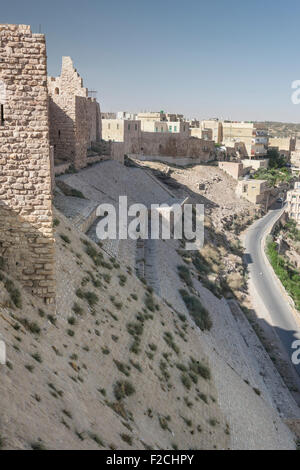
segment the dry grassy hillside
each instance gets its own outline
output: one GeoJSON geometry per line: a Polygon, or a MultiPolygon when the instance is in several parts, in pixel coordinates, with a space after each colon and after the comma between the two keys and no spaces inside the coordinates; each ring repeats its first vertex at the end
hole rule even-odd
{"type": "MultiPolygon", "coordinates": [[[[80,231],[84,215],[89,220],[90,209],[101,202],[116,201],[119,194],[130,194],[130,202],[137,202],[142,193],[145,204],[157,197],[157,202],[164,202],[171,194],[166,192],[162,185],[141,169],[127,169],[115,162],[107,162],[62,178],[77,194],[73,197],[57,192],[55,201],[68,217],[55,209],[57,276],[57,308],[55,312],[27,293],[5,273],[5,259],[0,261],[0,332],[7,345],[7,366],[0,366],[0,446],[5,449],[215,449],[295,449],[295,437],[285,425],[282,418],[298,419],[298,409],[237,304],[233,315],[229,304],[223,296],[237,289],[241,297],[246,293],[240,249],[236,244],[240,225],[236,225],[234,191],[223,177],[207,169],[206,195],[196,186],[204,176],[205,169],[178,171],[171,177],[179,185],[175,196],[189,195],[194,202],[204,202],[209,211],[205,231],[206,243],[200,254],[191,256],[176,243],[159,240],[144,250],[144,274],[157,293],[134,274],[138,254],[135,244],[126,242],[117,249],[109,244],[98,245],[80,231]],[[226,189],[227,197],[225,201],[217,199],[222,187],[226,189]],[[118,259],[109,256],[106,251],[113,249],[118,259]],[[80,190],[84,199],[77,197],[80,190]],[[216,228],[216,218],[221,224],[216,228]]],[[[243,224],[250,220],[249,208],[242,205],[236,209],[243,224]]],[[[94,230],[88,230],[89,235],[94,237],[94,230]]]]}
{"type": "Polygon", "coordinates": [[[295,136],[299,136],[300,134],[300,124],[296,123],[277,122],[271,121],[266,121],[262,124],[265,124],[269,131],[270,136],[285,137],[290,137],[291,135],[295,136]]]}
{"type": "Polygon", "coordinates": [[[230,430],[218,403],[218,398],[208,359],[204,354],[196,331],[183,316],[179,317],[163,303],[139,280],[115,261],[108,259],[103,251],[85,237],[75,232],[62,215],[55,219],[57,226],[57,279],[58,297],[56,316],[36,299],[27,294],[12,280],[8,282],[4,267],[1,273],[1,303],[0,328],[7,345],[7,366],[0,366],[1,411],[0,416],[0,442],[2,448],[19,449],[43,448],[60,449],[116,448],[121,449],[139,448],[186,449],[229,448],[230,430]]]}

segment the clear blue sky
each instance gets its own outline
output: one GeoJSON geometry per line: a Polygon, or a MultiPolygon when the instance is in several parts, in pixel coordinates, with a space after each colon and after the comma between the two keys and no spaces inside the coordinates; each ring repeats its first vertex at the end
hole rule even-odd
{"type": "Polygon", "coordinates": [[[131,111],[160,110],[183,113],[189,117],[215,117],[251,120],[276,120],[300,122],[300,106],[291,103],[291,82],[300,78],[300,0],[250,0],[218,0],[212,1],[204,0],[59,0],[9,0],[1,3],[1,23],[17,23],[30,24],[34,32],[38,32],[40,25],[47,38],[48,62],[48,71],[52,76],[59,73],[62,55],[70,55],[88,88],[98,90],[98,98],[104,111],[127,110],[131,111]]]}

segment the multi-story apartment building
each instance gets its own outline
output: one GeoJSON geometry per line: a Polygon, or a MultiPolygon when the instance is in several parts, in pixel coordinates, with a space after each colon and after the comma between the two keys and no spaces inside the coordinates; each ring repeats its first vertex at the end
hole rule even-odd
{"type": "Polygon", "coordinates": [[[176,133],[182,133],[188,136],[190,132],[189,129],[189,125],[187,122],[181,121],[146,121],[142,120],[141,123],[141,130],[145,132],[150,132],[169,133],[167,132],[176,133]]]}
{"type": "Polygon", "coordinates": [[[140,149],[141,127],[141,122],[136,120],[114,119],[102,119],[102,138],[107,141],[118,142],[124,142],[124,154],[131,153],[139,153],[140,149]]]}
{"type": "Polygon", "coordinates": [[[287,211],[289,215],[289,217],[293,219],[300,225],[300,182],[296,182],[294,186],[294,189],[287,192],[287,203],[288,201],[287,211]]]}
{"type": "Polygon", "coordinates": [[[246,151],[246,156],[253,158],[259,158],[264,156],[267,154],[268,144],[268,135],[267,130],[264,125],[250,122],[239,122],[225,121],[222,123],[223,137],[223,144],[229,147],[234,147],[236,143],[240,142],[244,144],[246,151]]]}

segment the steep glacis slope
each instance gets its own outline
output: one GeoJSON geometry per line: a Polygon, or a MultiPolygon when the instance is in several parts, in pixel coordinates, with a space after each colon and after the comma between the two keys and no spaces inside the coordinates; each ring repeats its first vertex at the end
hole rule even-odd
{"type": "Polygon", "coordinates": [[[7,366],[0,366],[0,446],[5,449],[103,449],[107,448],[116,449],[221,449],[234,448],[240,428],[230,428],[226,414],[229,408],[237,409],[237,416],[244,416],[242,420],[243,437],[238,442],[242,448],[295,448],[294,437],[282,422],[278,414],[227,365],[218,351],[205,345],[205,355],[199,329],[183,315],[179,315],[164,303],[125,266],[120,266],[119,261],[109,258],[102,249],[78,231],[60,214],[56,212],[57,266],[57,310],[56,315],[25,291],[5,273],[5,258],[1,264],[0,283],[0,331],[7,346],[7,366]],[[236,396],[224,394],[221,389],[229,390],[233,383],[236,396]]]}
{"type": "Polygon", "coordinates": [[[185,319],[173,312],[124,266],[120,267],[116,260],[108,258],[98,246],[74,230],[64,217],[60,215],[55,219],[57,226],[57,311],[56,316],[38,300],[29,295],[5,273],[5,259],[1,277],[0,331],[7,347],[7,366],[0,366],[0,444],[3,449],[79,449],[98,448],[127,449],[160,448],[165,449],[180,448],[187,449],[228,448],[230,443],[230,431],[219,405],[217,394],[207,357],[203,354],[196,329],[191,328],[185,319]]]}

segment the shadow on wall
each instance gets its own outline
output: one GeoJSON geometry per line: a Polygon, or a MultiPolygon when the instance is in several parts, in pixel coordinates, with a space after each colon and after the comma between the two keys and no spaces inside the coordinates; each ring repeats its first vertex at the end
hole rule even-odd
{"type": "MultiPolygon", "coordinates": [[[[29,223],[30,217],[27,212],[25,217],[14,211],[2,201],[0,204],[0,253],[1,263],[5,271],[24,286],[30,293],[44,299],[45,303],[50,304],[55,303],[55,249],[53,233],[53,228],[52,211],[47,215],[41,215],[39,219],[40,228],[29,223]]],[[[35,208],[31,207],[26,210],[32,213],[35,208]]]]}
{"type": "Polygon", "coordinates": [[[61,103],[57,103],[49,96],[50,128],[50,145],[54,147],[54,159],[56,164],[71,163],[77,169],[83,168],[87,166],[87,153],[93,141],[92,138],[101,140],[101,128],[99,118],[100,111],[97,109],[98,103],[87,101],[86,97],[76,96],[72,96],[65,104],[61,103]],[[73,110],[67,112],[64,107],[73,110]]]}
{"type": "Polygon", "coordinates": [[[55,103],[51,97],[49,99],[49,112],[50,116],[49,123],[49,129],[50,145],[54,147],[54,161],[70,162],[74,164],[76,155],[75,150],[75,144],[76,140],[75,135],[75,121],[59,106],[55,103]]]}

